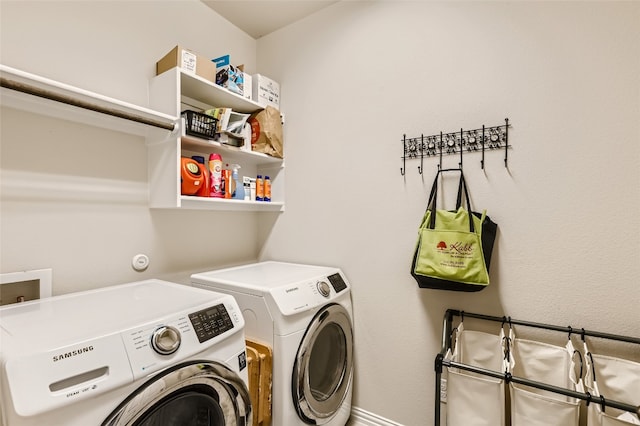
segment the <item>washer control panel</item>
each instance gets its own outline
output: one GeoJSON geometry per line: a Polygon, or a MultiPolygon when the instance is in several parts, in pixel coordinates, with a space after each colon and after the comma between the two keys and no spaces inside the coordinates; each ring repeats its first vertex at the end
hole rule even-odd
{"type": "Polygon", "coordinates": [[[168,366],[180,359],[184,359],[218,343],[232,334],[242,329],[244,322],[239,308],[230,295],[229,300],[215,305],[205,305],[194,311],[188,311],[163,318],[151,323],[137,327],[121,333],[130,362],[133,373],[136,379],[168,366]]]}
{"type": "Polygon", "coordinates": [[[189,318],[194,328],[197,337],[200,343],[202,343],[223,333],[233,328],[234,325],[224,304],[220,304],[200,311],[195,313],[189,314],[189,318]]]}

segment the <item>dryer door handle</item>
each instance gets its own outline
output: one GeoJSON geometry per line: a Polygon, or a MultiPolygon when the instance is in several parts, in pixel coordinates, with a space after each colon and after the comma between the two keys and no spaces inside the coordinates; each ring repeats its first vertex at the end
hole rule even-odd
{"type": "Polygon", "coordinates": [[[322,312],[318,319],[319,324],[320,323],[324,322],[329,315],[330,314],[329,311],[325,311],[323,312],[322,312]]]}

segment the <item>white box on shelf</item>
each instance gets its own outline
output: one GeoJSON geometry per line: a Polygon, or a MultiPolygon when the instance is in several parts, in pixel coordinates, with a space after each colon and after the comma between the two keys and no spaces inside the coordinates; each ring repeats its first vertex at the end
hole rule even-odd
{"type": "Polygon", "coordinates": [[[252,77],[252,86],[253,100],[264,107],[270,105],[279,110],[280,92],[280,87],[279,83],[271,79],[260,74],[254,74],[252,77]]]}
{"type": "Polygon", "coordinates": [[[251,100],[253,95],[252,82],[252,76],[247,73],[243,73],[243,81],[244,87],[243,96],[247,99],[251,100]]]}
{"type": "Polygon", "coordinates": [[[251,151],[251,126],[249,123],[245,123],[244,128],[243,126],[242,137],[243,135],[244,142],[241,148],[245,151],[251,151]]]}

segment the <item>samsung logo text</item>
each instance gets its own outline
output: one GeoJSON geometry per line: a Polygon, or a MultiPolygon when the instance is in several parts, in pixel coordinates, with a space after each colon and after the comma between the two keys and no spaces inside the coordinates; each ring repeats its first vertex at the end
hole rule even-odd
{"type": "Polygon", "coordinates": [[[93,351],[93,346],[88,346],[81,348],[77,349],[64,353],[58,355],[54,355],[52,358],[53,362],[57,362],[62,360],[65,359],[70,358],[84,354],[93,351]]]}

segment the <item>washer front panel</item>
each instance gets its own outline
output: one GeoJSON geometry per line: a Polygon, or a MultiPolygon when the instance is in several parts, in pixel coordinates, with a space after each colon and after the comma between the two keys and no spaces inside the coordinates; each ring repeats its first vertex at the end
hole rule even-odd
{"type": "Polygon", "coordinates": [[[126,350],[123,346],[120,335],[116,334],[44,352],[26,355],[9,359],[3,367],[5,371],[7,391],[3,403],[7,404],[10,394],[15,412],[19,415],[26,417],[35,415],[82,400],[132,382],[133,378],[126,350]]]}
{"type": "MultiPolygon", "coordinates": [[[[24,353],[20,353],[21,343],[36,338],[27,333],[19,334],[15,337],[3,334],[3,381],[2,386],[7,388],[3,404],[9,403],[9,394],[16,414],[26,417],[36,415],[90,398],[140,379],[215,346],[233,334],[243,331],[244,323],[239,307],[233,297],[199,290],[201,304],[190,309],[121,331],[68,344],[35,350],[35,342],[28,342],[32,346],[24,353]],[[168,326],[178,330],[181,341],[177,350],[173,354],[161,355],[152,348],[151,337],[158,328],[168,326]],[[212,297],[206,303],[207,295],[212,297]]],[[[113,306],[112,315],[120,315],[117,306],[113,306]]],[[[189,293],[193,291],[190,287],[181,286],[189,293]]],[[[80,305],[84,302],[79,297],[76,302],[80,305]]],[[[30,316],[24,315],[23,321],[28,321],[30,316]]],[[[55,305],[57,299],[51,298],[55,305]]]]}

